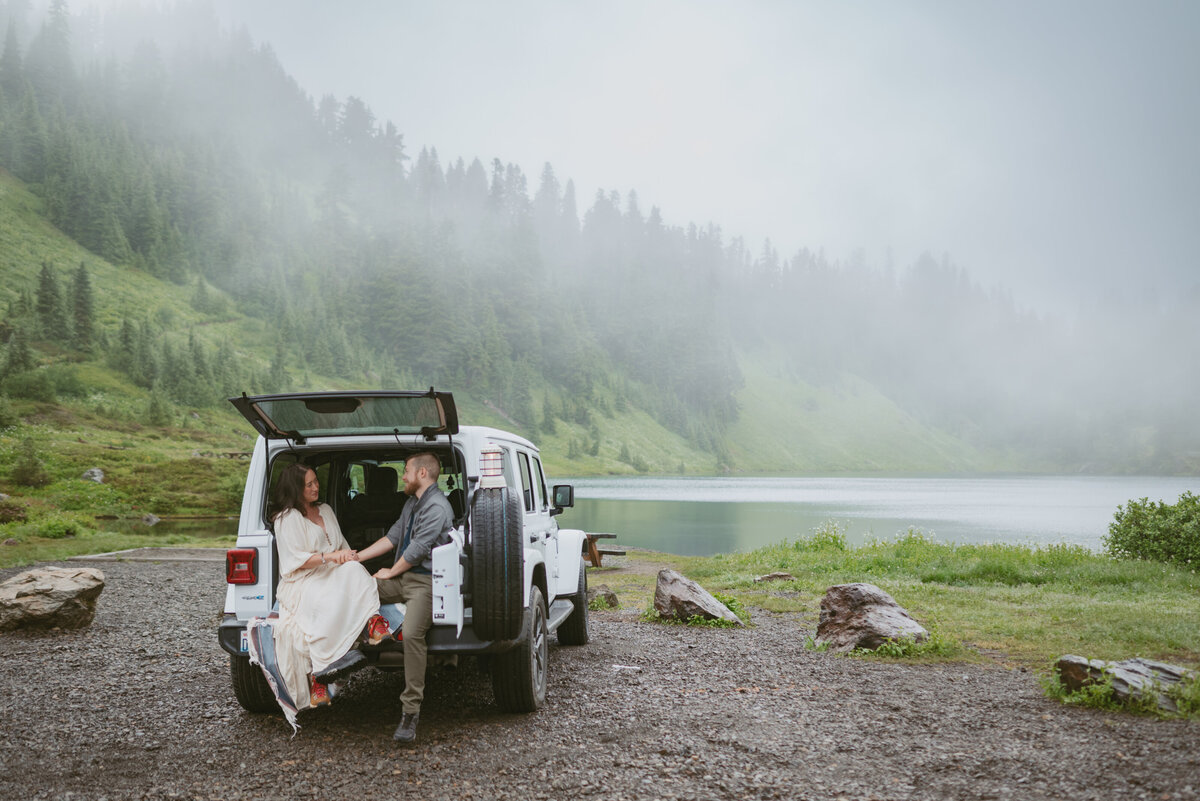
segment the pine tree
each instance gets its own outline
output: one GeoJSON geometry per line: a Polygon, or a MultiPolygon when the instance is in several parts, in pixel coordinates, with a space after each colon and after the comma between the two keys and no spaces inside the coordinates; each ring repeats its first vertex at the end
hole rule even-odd
{"type": "Polygon", "coordinates": [[[70,53],[69,15],[66,0],[52,0],[46,20],[31,42],[24,64],[27,77],[44,102],[59,98],[70,92],[73,75],[70,53]]]}
{"type": "Polygon", "coordinates": [[[69,338],[67,322],[63,313],[63,306],[57,279],[49,262],[44,261],[39,276],[36,305],[40,330],[43,337],[65,343],[69,338]]]}
{"type": "Polygon", "coordinates": [[[157,381],[151,389],[147,410],[147,418],[151,425],[164,426],[170,422],[171,417],[170,406],[157,381]]]}
{"type": "Polygon", "coordinates": [[[291,380],[286,368],[287,360],[287,354],[285,345],[282,336],[277,342],[276,352],[270,366],[268,381],[270,386],[270,391],[279,392],[287,391],[291,386],[291,380]]]}
{"type": "Polygon", "coordinates": [[[9,343],[3,370],[0,376],[5,377],[32,370],[34,366],[33,356],[28,343],[28,337],[24,328],[17,327],[9,343]]]}
{"type": "Polygon", "coordinates": [[[0,90],[11,104],[15,104],[22,94],[22,87],[24,80],[20,50],[15,21],[10,17],[8,23],[5,44],[3,51],[0,55],[0,90]]]}
{"type": "Polygon", "coordinates": [[[14,482],[20,485],[31,487],[40,487],[49,484],[52,480],[36,451],[32,439],[27,438],[23,441],[17,462],[13,465],[11,477],[14,482]]]}
{"type": "Polygon", "coordinates": [[[85,263],[81,262],[74,276],[72,291],[73,321],[73,343],[77,349],[87,352],[91,351],[94,343],[94,297],[85,263]]]}
{"type": "Polygon", "coordinates": [[[26,91],[20,103],[20,109],[16,117],[14,128],[7,146],[11,152],[3,155],[7,156],[13,174],[29,183],[39,183],[43,180],[45,171],[45,162],[48,140],[47,128],[38,107],[32,91],[26,91]]]}

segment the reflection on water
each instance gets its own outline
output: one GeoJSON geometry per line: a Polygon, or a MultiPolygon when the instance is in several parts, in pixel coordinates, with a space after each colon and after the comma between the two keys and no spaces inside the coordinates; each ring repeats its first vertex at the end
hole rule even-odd
{"type": "Polygon", "coordinates": [[[151,527],[139,519],[105,520],[96,520],[96,527],[102,530],[123,534],[140,535],[153,534],[157,536],[177,535],[201,538],[216,538],[225,537],[236,539],[239,519],[235,518],[162,520],[151,527]]]}
{"type": "Polygon", "coordinates": [[[1024,476],[995,478],[597,478],[575,479],[576,505],[559,516],[559,526],[617,533],[619,543],[678,554],[703,555],[743,551],[806,535],[823,522],[831,519],[843,524],[851,544],[860,544],[871,537],[889,539],[913,526],[944,542],[1074,543],[1101,551],[1103,538],[1118,506],[1140,497],[1174,502],[1183,491],[1198,491],[1200,480],[1193,478],[1024,476]]]}

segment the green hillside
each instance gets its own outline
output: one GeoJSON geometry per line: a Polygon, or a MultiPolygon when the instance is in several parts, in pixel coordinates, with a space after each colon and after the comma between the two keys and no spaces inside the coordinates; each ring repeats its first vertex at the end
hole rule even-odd
{"type": "Polygon", "coordinates": [[[936,473],[1011,470],[1174,473],[1200,470],[1200,433],[1191,423],[1200,374],[1190,350],[1200,338],[1200,316],[1183,303],[1144,312],[1106,309],[1068,324],[1022,310],[1006,292],[979,286],[946,255],[883,271],[807,249],[782,257],[767,240],[759,250],[715,224],[673,223],[660,208],[641,209],[636,192],[599,191],[585,200],[547,162],[533,181],[519,165],[470,157],[443,160],[432,146],[410,156],[398,126],[377,118],[361,98],[309,97],[267,46],[175,5],[149,16],[133,6],[105,11],[105,26],[79,25],[65,4],[55,3],[27,43],[9,26],[0,63],[0,489],[16,498],[0,526],[59,516],[59,530],[86,514],[221,514],[236,510],[240,489],[250,430],[224,400],[234,394],[345,388],[437,388],[455,393],[463,422],[513,429],[541,445],[551,475],[908,472],[936,473]],[[1147,351],[1180,367],[1126,378],[1121,370],[1147,351]],[[93,466],[110,476],[101,488],[78,477],[93,466]],[[187,44],[171,34],[182,22],[187,44]]]}
{"type": "Polygon", "coordinates": [[[815,386],[783,373],[779,360],[760,356],[741,360],[747,386],[737,394],[740,410],[739,420],[730,428],[731,449],[738,464],[752,464],[757,471],[771,473],[891,472],[976,472],[1001,469],[1002,464],[957,439],[920,423],[866,381],[846,373],[827,386],[815,386]]]}
{"type": "MultiPolygon", "coordinates": [[[[62,513],[86,526],[91,514],[131,516],[235,513],[246,463],[225,456],[250,449],[251,428],[228,405],[189,406],[163,399],[155,411],[152,390],[135,384],[98,354],[81,353],[50,339],[34,339],[35,373],[45,377],[52,390],[49,398],[10,376],[5,387],[9,426],[0,435],[0,490],[34,505],[34,514],[62,513]],[[27,442],[54,481],[44,488],[21,487],[13,478],[27,442]],[[104,486],[81,480],[84,469],[99,467],[107,474],[104,486]]],[[[541,413],[539,426],[529,429],[493,402],[453,386],[463,422],[515,429],[538,441],[552,475],[667,473],[711,474],[726,469],[752,473],[887,470],[943,471],[987,467],[978,455],[951,438],[919,426],[861,380],[846,378],[836,389],[818,388],[771,372],[770,359],[743,359],[746,387],[737,394],[742,413],[729,432],[731,463],[724,464],[604,387],[596,390],[584,421],[541,413]]],[[[265,321],[238,313],[216,288],[208,291],[226,307],[219,316],[195,309],[195,288],[164,281],[132,268],[115,266],[85,250],[45,221],[40,212],[41,201],[13,176],[0,171],[0,307],[12,312],[36,293],[43,262],[67,276],[71,265],[84,264],[93,282],[95,317],[101,340],[111,344],[125,318],[157,319],[168,337],[193,337],[215,352],[224,341],[250,374],[268,371],[275,342],[265,321]]],[[[299,370],[291,377],[298,389],[362,387],[362,382],[299,370]]],[[[547,381],[533,377],[533,406],[555,412],[561,400],[547,381]]],[[[427,385],[417,377],[413,389],[427,385]]]]}

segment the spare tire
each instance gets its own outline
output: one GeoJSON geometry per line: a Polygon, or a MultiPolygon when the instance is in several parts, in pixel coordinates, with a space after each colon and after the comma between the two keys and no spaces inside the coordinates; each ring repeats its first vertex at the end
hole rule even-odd
{"type": "Polygon", "coordinates": [[[472,566],[473,624],[476,635],[482,640],[513,640],[520,635],[523,624],[524,582],[523,559],[523,510],[520,500],[507,488],[477,489],[472,502],[472,566]]]}

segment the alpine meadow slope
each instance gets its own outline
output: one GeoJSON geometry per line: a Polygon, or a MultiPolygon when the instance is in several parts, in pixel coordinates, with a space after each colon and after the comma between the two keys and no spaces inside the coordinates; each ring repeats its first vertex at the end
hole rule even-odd
{"type": "MultiPolygon", "coordinates": [[[[352,388],[440,389],[454,392],[466,421],[513,429],[539,442],[552,475],[638,474],[1052,471],[1188,473],[1200,470],[1200,434],[1187,422],[1200,379],[1187,353],[1200,323],[1188,296],[1162,307],[1098,309],[1069,324],[1022,308],[1004,289],[982,287],[948,257],[924,256],[899,270],[830,257],[818,249],[782,256],[767,242],[757,249],[717,226],[673,223],[660,208],[641,209],[636,191],[601,191],[587,200],[547,162],[533,181],[520,165],[470,156],[445,159],[431,146],[410,156],[398,125],[377,119],[363,98],[309,97],[265,44],[223,28],[202,2],[149,11],[121,5],[84,20],[56,1],[21,42],[10,25],[0,61],[0,385],[8,419],[0,448],[13,455],[29,440],[59,483],[120,454],[130,472],[139,457],[176,466],[156,472],[172,489],[156,493],[144,475],[119,503],[162,514],[203,506],[203,493],[188,494],[186,468],[210,476],[211,511],[233,510],[236,467],[203,454],[246,450],[249,428],[223,400],[236,393],[352,388]],[[1182,366],[1171,376],[1151,371],[1136,383],[1114,379],[1123,364],[1148,348],[1182,366]]],[[[18,489],[10,468],[0,467],[0,489],[10,494],[54,491],[18,489]]]]}

